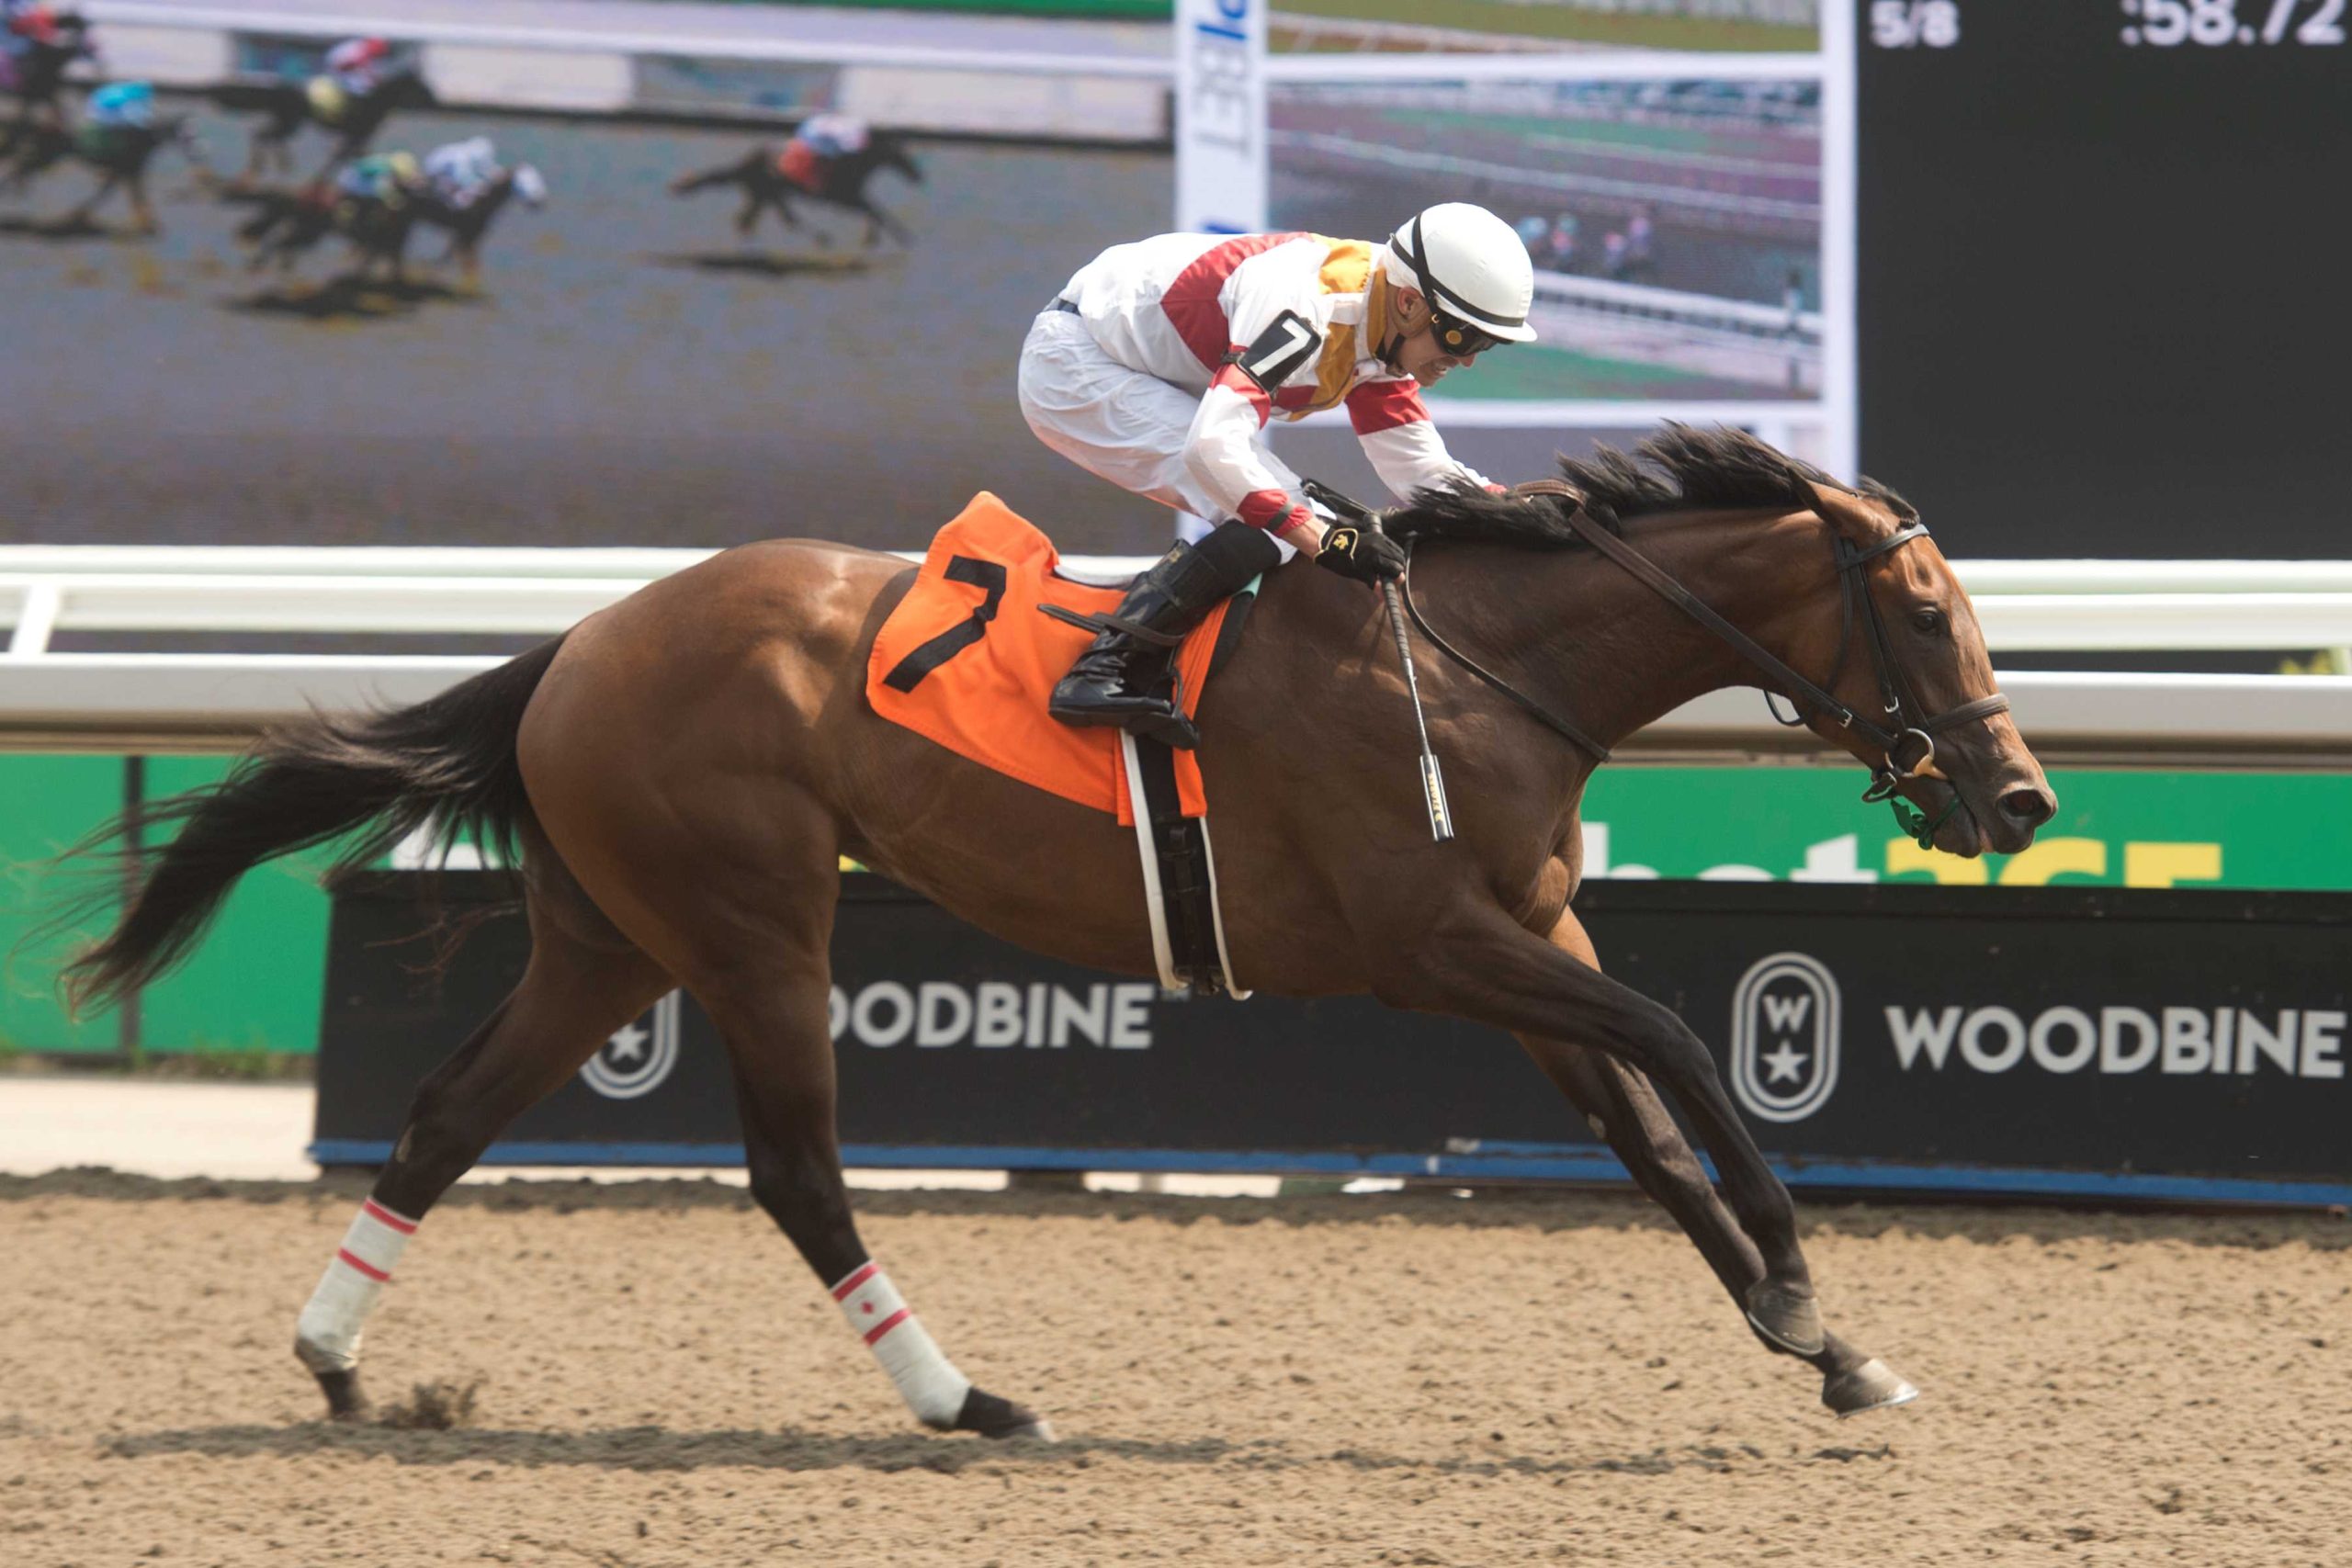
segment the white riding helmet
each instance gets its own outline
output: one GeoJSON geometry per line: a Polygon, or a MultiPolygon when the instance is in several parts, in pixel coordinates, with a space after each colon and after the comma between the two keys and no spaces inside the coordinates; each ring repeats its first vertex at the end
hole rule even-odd
{"type": "Polygon", "coordinates": [[[1510,224],[1481,207],[1465,203],[1444,203],[1426,209],[1401,226],[1389,240],[1389,250],[1407,276],[1398,279],[1421,292],[1433,310],[1439,344],[1450,354],[1467,354],[1500,342],[1529,343],[1537,335],[1526,322],[1533,293],[1533,267],[1526,246],[1510,224]]]}

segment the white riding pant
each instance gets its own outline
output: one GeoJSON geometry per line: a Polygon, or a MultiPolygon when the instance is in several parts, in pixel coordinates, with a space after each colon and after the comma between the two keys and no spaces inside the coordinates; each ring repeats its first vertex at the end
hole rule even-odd
{"type": "MultiPolygon", "coordinates": [[[[1023,347],[1017,379],[1018,403],[1031,429],[1047,446],[1100,477],[1178,511],[1178,537],[1196,541],[1229,516],[1188,471],[1183,455],[1202,395],[1123,365],[1102,349],[1080,315],[1048,309],[1035,317],[1023,347]]],[[[1257,440],[1261,458],[1295,495],[1300,478],[1266,449],[1262,431],[1257,440]]],[[[1291,546],[1276,538],[1284,560],[1295,553],[1291,546]]]]}

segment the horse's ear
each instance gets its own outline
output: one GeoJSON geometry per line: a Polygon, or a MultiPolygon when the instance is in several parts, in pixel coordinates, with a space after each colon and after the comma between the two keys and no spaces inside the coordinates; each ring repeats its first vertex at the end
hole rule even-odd
{"type": "Polygon", "coordinates": [[[1813,481],[1805,481],[1813,510],[1839,535],[1850,543],[1859,546],[1879,542],[1894,531],[1895,524],[1886,509],[1864,496],[1835,486],[1813,481]]]}

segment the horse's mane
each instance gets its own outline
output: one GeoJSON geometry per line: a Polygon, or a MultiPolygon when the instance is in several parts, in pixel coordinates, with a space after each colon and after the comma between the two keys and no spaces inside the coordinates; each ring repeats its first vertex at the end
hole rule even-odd
{"type": "MultiPolygon", "coordinates": [[[[1811,507],[1811,482],[1846,488],[1815,467],[1789,456],[1744,431],[1726,427],[1702,429],[1669,421],[1661,432],[1640,442],[1631,455],[1603,445],[1584,459],[1559,458],[1561,476],[1598,515],[1629,518],[1678,510],[1811,507]]],[[[1401,539],[1463,541],[1549,549],[1579,546],[1583,541],[1565,522],[1568,502],[1564,497],[1497,495],[1466,487],[1449,491],[1426,490],[1383,519],[1385,531],[1401,539]]],[[[1854,489],[1888,505],[1901,517],[1916,517],[1917,511],[1889,488],[1864,477],[1854,489]]]]}

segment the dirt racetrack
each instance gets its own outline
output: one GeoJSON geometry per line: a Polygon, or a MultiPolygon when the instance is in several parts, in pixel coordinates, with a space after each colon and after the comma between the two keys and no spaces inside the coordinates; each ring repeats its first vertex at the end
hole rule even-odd
{"type": "Polygon", "coordinates": [[[786,1246],[738,1190],[698,1185],[460,1189],[424,1227],[370,1329],[367,1368],[380,1402],[430,1380],[481,1382],[469,1423],[448,1430],[331,1427],[288,1351],[294,1315],[350,1214],[356,1186],[175,1184],[78,1173],[0,1186],[0,1562],[19,1568],[163,1563],[950,1564],[1798,1563],[2346,1564],[2352,1558],[2352,1230],[2341,1217],[2125,1217],[2012,1210],[1810,1208],[1809,1249],[1833,1325],[1921,1384],[1918,1404],[1838,1424],[1819,1408],[1811,1371],[1758,1349],[1685,1243],[1640,1203],[1607,1197],[1238,1200],[902,1192],[861,1194],[867,1238],[951,1353],[985,1385],[1049,1412],[1066,1438],[1049,1449],[922,1436],[786,1246]]]}

